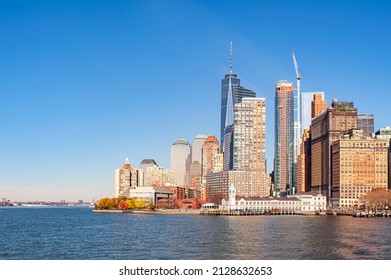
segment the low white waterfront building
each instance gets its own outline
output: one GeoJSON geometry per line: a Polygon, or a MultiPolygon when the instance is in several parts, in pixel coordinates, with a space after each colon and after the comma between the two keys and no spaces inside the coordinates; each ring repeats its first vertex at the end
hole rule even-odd
{"type": "Polygon", "coordinates": [[[326,211],[326,197],[320,194],[311,192],[307,193],[298,193],[294,195],[282,197],[243,197],[237,198],[234,186],[231,184],[229,191],[229,196],[228,200],[223,199],[219,209],[222,211],[246,211],[277,212],[308,213],[313,213],[319,211],[326,211]]]}
{"type": "Polygon", "coordinates": [[[129,197],[132,198],[148,201],[154,203],[156,206],[160,199],[172,200],[173,198],[173,193],[170,189],[166,187],[144,186],[142,187],[137,187],[129,191],[129,197]]]}

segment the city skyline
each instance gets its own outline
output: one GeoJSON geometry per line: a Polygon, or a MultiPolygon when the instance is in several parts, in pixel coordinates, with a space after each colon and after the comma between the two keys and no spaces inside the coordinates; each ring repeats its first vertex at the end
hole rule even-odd
{"type": "Polygon", "coordinates": [[[99,1],[92,3],[65,2],[59,3],[2,3],[2,24],[0,30],[4,42],[1,46],[2,58],[0,89],[2,100],[0,107],[2,133],[0,141],[0,194],[10,200],[89,200],[112,195],[114,181],[113,172],[128,156],[131,166],[138,166],[142,159],[153,158],[162,167],[169,168],[170,146],[176,139],[183,137],[189,142],[198,134],[219,136],[221,80],[229,71],[229,42],[233,41],[233,71],[241,80],[241,85],[256,92],[258,97],[266,98],[267,126],[266,147],[267,171],[271,173],[274,156],[274,84],[283,79],[296,85],[295,71],[290,53],[294,50],[302,73],[301,92],[324,91],[329,105],[334,97],[341,101],[353,101],[360,114],[373,114],[375,118],[375,131],[391,124],[391,118],[386,114],[391,96],[378,87],[387,81],[391,56],[388,51],[390,44],[389,36],[391,4],[385,1],[358,3],[353,1],[318,3],[308,1],[248,3],[244,5],[223,5],[201,1],[159,3],[152,1],[107,3],[99,1]],[[283,44],[275,44],[281,38],[285,38],[283,44]]]}

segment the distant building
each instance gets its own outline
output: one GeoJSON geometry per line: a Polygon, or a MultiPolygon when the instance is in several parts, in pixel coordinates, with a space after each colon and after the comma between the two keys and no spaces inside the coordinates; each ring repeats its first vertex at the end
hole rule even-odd
{"type": "Polygon", "coordinates": [[[294,87],[293,83],[289,83],[286,81],[279,81],[275,86],[275,146],[274,169],[274,176],[275,188],[277,193],[286,193],[293,192],[293,167],[294,145],[294,101],[293,99],[294,87]]]}
{"type": "Polygon", "coordinates": [[[189,177],[190,181],[189,182],[189,187],[196,189],[200,191],[201,191],[201,166],[200,162],[196,161],[194,161],[190,166],[189,177]]]}
{"type": "Polygon", "coordinates": [[[374,133],[374,117],[371,113],[371,115],[363,114],[359,114],[357,118],[358,126],[356,126],[360,129],[362,129],[365,135],[370,136],[374,133]]]}
{"type": "Polygon", "coordinates": [[[359,129],[351,129],[348,134],[343,135],[333,143],[332,148],[332,204],[338,206],[348,208],[359,205],[359,199],[374,188],[381,188],[388,189],[388,163],[389,141],[370,137],[363,134],[363,130],[359,129]]]}
{"type": "Polygon", "coordinates": [[[197,135],[194,139],[192,144],[191,147],[191,159],[189,179],[190,180],[189,185],[191,187],[196,189],[200,191],[201,190],[202,164],[201,166],[202,160],[202,150],[204,142],[207,138],[207,136],[205,135],[197,135]]]}
{"type": "MultiPolygon", "coordinates": [[[[318,114],[327,109],[327,100],[324,100],[324,92],[313,93],[313,100],[311,103],[311,119],[313,118],[317,116],[318,114]]],[[[310,119],[310,124],[311,122],[311,120],[310,119]]]]}
{"type": "Polygon", "coordinates": [[[314,116],[313,116],[316,112],[316,115],[321,111],[327,108],[327,101],[323,100],[324,98],[324,92],[318,91],[320,92],[301,92],[301,103],[300,101],[301,109],[300,111],[301,115],[301,135],[304,131],[304,129],[309,129],[311,124],[311,121],[314,116]]]}
{"type": "Polygon", "coordinates": [[[357,110],[354,106],[353,102],[340,102],[334,99],[330,108],[328,108],[320,113],[312,119],[311,130],[311,190],[317,192],[321,193],[329,198],[333,196],[331,192],[331,146],[335,140],[338,140],[340,136],[346,133],[353,128],[357,128],[357,110]]]}
{"type": "Polygon", "coordinates": [[[191,146],[191,161],[192,163],[197,161],[198,162],[201,164],[202,160],[202,149],[205,141],[208,137],[208,136],[200,134],[195,137],[191,146]]]}
{"type": "Polygon", "coordinates": [[[139,178],[142,177],[138,175],[142,173],[142,170],[133,169],[129,163],[129,161],[126,157],[125,163],[122,168],[116,169],[115,172],[115,197],[124,196],[129,197],[130,190],[135,188],[140,185],[140,181],[139,178]]]}
{"type": "Polygon", "coordinates": [[[188,142],[183,138],[179,138],[172,144],[171,149],[171,169],[174,173],[174,179],[175,185],[180,186],[189,186],[190,156],[190,146],[188,142]]]}

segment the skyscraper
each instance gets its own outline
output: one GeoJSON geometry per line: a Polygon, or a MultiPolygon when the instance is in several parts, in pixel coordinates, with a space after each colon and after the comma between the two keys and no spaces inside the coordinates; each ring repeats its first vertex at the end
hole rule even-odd
{"type": "Polygon", "coordinates": [[[201,171],[202,153],[202,149],[204,142],[207,137],[206,135],[197,135],[194,139],[192,144],[191,147],[191,159],[189,179],[189,186],[194,189],[198,191],[200,191],[201,187],[201,177],[202,169],[201,171]]]}
{"type": "Polygon", "coordinates": [[[332,197],[331,188],[331,147],[334,141],[339,139],[342,134],[346,133],[351,129],[357,127],[357,109],[354,108],[353,102],[340,102],[335,99],[334,98],[331,107],[319,113],[316,117],[312,119],[311,130],[311,189],[325,195],[328,199],[332,197]]]}
{"type": "Polygon", "coordinates": [[[236,74],[233,74],[232,67],[232,43],[231,41],[230,54],[230,73],[226,75],[222,81],[221,94],[221,114],[220,137],[220,144],[223,145],[224,137],[225,134],[224,131],[226,127],[233,124],[233,108],[234,104],[233,91],[234,86],[240,85],[240,80],[236,74]]]}
{"type": "Polygon", "coordinates": [[[235,117],[234,115],[233,152],[233,169],[240,171],[250,171],[250,181],[247,189],[240,192],[243,196],[264,196],[269,195],[269,191],[266,188],[266,182],[265,178],[266,170],[266,161],[265,157],[266,151],[266,103],[264,98],[243,98],[241,102],[236,104],[235,117]]]}
{"type": "Polygon", "coordinates": [[[232,44],[231,42],[230,55],[230,73],[226,75],[222,81],[221,98],[221,112],[220,143],[222,146],[224,153],[224,170],[232,170],[233,166],[232,156],[233,142],[233,131],[234,113],[236,104],[241,102],[244,97],[254,97],[256,96],[255,92],[240,86],[240,80],[237,75],[232,73],[232,44]]]}
{"type": "Polygon", "coordinates": [[[208,137],[209,136],[205,135],[200,134],[195,137],[191,146],[191,161],[192,163],[198,161],[201,165],[202,159],[202,148],[205,141],[208,137]]]}
{"type": "Polygon", "coordinates": [[[293,192],[293,166],[294,144],[294,101],[293,99],[294,87],[293,83],[289,83],[284,80],[276,83],[275,90],[276,94],[275,99],[275,155],[274,164],[275,188],[277,193],[293,192]]]}
{"type": "Polygon", "coordinates": [[[183,138],[179,138],[172,144],[171,149],[171,169],[174,173],[174,181],[177,186],[189,186],[189,182],[190,160],[190,146],[188,142],[183,138]]]}
{"type": "Polygon", "coordinates": [[[374,132],[374,118],[373,114],[369,115],[365,114],[359,114],[357,120],[358,124],[358,128],[363,130],[364,134],[368,136],[371,136],[374,132]]]}

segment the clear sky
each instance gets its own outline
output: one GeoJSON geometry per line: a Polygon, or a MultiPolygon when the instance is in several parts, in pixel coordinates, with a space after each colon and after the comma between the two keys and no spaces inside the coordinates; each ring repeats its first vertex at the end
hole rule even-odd
{"type": "Polygon", "coordinates": [[[169,168],[170,145],[180,136],[191,142],[197,134],[219,135],[221,79],[229,72],[229,42],[233,41],[233,70],[241,79],[242,85],[255,91],[258,97],[265,97],[267,104],[267,148],[268,172],[272,171],[274,131],[274,84],[283,78],[295,83],[295,73],[291,55],[294,49],[302,76],[302,91],[324,91],[329,104],[332,98],[344,101],[353,101],[360,113],[375,114],[375,130],[391,124],[391,70],[391,2],[386,1],[175,1],[0,1],[0,196],[13,200],[89,200],[114,195],[114,170],[122,165],[127,156],[132,166],[137,167],[143,158],[154,158],[161,167],[169,168]]]}

